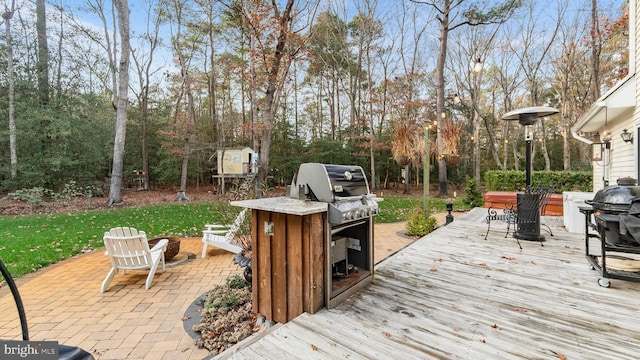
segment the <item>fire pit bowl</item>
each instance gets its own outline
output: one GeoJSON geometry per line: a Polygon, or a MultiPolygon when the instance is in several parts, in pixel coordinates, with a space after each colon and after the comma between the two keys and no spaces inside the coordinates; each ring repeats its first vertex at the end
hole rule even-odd
{"type": "Polygon", "coordinates": [[[164,255],[166,260],[170,260],[179,253],[180,247],[180,238],[176,237],[159,237],[153,238],[148,240],[149,247],[151,248],[157,244],[159,240],[168,238],[169,242],[166,249],[164,255]]]}

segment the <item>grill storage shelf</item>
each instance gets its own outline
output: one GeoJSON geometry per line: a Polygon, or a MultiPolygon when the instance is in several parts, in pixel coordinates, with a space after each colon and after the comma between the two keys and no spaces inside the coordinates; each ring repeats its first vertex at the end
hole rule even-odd
{"type": "MultiPolygon", "coordinates": [[[[592,205],[579,206],[579,211],[585,215],[585,256],[591,268],[598,271],[601,277],[598,280],[598,284],[603,287],[610,287],[610,279],[616,279],[629,281],[640,282],[640,272],[617,269],[611,267],[610,263],[622,255],[625,259],[629,256],[623,254],[640,254],[640,246],[634,245],[634,240],[627,235],[620,234],[618,216],[609,214],[600,214],[596,215],[592,205]],[[596,250],[590,246],[591,239],[599,239],[599,245],[596,250]]],[[[637,256],[633,256],[632,259],[636,261],[640,261],[637,256]]]]}

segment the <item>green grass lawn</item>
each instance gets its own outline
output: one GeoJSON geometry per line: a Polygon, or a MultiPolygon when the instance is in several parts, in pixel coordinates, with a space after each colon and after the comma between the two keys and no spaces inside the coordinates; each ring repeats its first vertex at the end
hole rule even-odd
{"type": "MultiPolygon", "coordinates": [[[[102,235],[112,227],[123,226],[135,227],[140,230],[144,230],[149,238],[161,236],[199,237],[205,223],[227,223],[229,219],[235,218],[235,214],[228,214],[228,206],[226,211],[220,211],[222,204],[218,202],[188,202],[166,205],[158,205],[129,208],[36,215],[0,216],[0,256],[14,278],[18,278],[38,269],[68,258],[83,252],[103,248],[102,235]]],[[[414,209],[422,206],[422,198],[398,197],[390,196],[380,203],[380,214],[376,218],[376,223],[389,223],[407,220],[414,209]]],[[[440,199],[431,199],[431,212],[445,211],[445,201],[440,199]]],[[[454,207],[457,211],[464,207],[457,201],[454,207]]],[[[240,212],[239,208],[231,208],[240,212]]]]}

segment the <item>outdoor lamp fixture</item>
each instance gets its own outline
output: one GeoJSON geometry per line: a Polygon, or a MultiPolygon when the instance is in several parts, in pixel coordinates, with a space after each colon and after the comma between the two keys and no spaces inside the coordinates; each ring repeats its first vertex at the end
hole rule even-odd
{"type": "Polygon", "coordinates": [[[423,158],[423,209],[426,216],[429,216],[429,183],[430,153],[429,130],[432,125],[432,121],[426,121],[424,125],[424,135],[423,133],[424,140],[425,152],[423,158]]]}
{"type": "Polygon", "coordinates": [[[627,129],[624,129],[622,133],[620,135],[622,139],[625,143],[633,143],[633,133],[627,131],[627,129]]]}
{"type": "Polygon", "coordinates": [[[593,154],[592,155],[592,161],[599,162],[605,160],[604,166],[609,166],[609,158],[608,153],[611,147],[611,143],[609,140],[605,139],[600,143],[599,136],[595,136],[592,145],[593,154]],[[597,142],[595,141],[597,137],[597,142]]]}
{"type": "Polygon", "coordinates": [[[479,73],[482,71],[483,67],[483,63],[480,57],[478,57],[474,65],[473,70],[474,72],[479,73]]]}
{"type": "Polygon", "coordinates": [[[525,126],[526,159],[526,184],[529,188],[531,184],[531,173],[532,169],[531,154],[531,143],[533,136],[532,127],[539,118],[557,114],[560,112],[556,108],[545,106],[537,106],[535,107],[530,107],[513,110],[503,115],[501,119],[509,121],[517,120],[522,126],[525,126]]]}
{"type": "Polygon", "coordinates": [[[518,220],[514,236],[517,239],[537,241],[543,242],[544,236],[540,234],[540,201],[538,193],[531,191],[531,178],[532,166],[531,155],[533,133],[531,128],[539,118],[560,113],[556,108],[545,106],[538,106],[519,109],[514,110],[503,115],[502,120],[517,120],[521,125],[526,127],[526,192],[522,193],[516,194],[518,220]]]}
{"type": "Polygon", "coordinates": [[[595,133],[594,135],[592,145],[591,143],[592,149],[592,156],[591,158],[593,162],[601,161],[604,150],[602,141],[599,133],[595,133]]]}

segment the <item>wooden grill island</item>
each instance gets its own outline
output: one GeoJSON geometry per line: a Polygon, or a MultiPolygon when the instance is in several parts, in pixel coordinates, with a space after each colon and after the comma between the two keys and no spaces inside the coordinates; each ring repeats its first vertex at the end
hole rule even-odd
{"type": "Polygon", "coordinates": [[[252,298],[255,311],[269,320],[286,323],[304,312],[313,314],[323,307],[333,307],[372,281],[373,273],[373,216],[379,212],[376,196],[369,193],[368,183],[361,167],[353,166],[306,163],[301,165],[297,174],[284,197],[238,201],[233,201],[232,205],[252,209],[252,298]]]}

